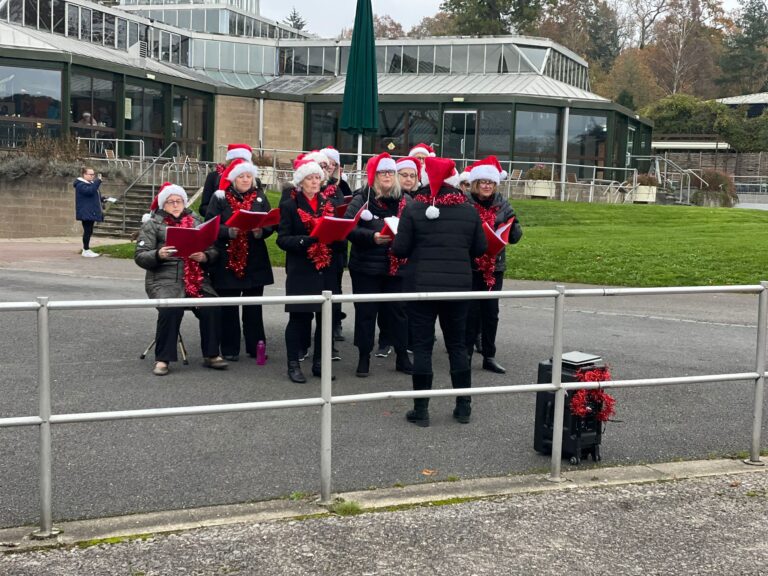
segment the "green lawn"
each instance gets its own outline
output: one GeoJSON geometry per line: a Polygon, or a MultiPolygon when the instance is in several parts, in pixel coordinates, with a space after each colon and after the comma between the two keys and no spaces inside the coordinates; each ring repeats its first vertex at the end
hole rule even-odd
{"type": "MultiPolygon", "coordinates": [[[[602,285],[647,286],[754,284],[768,277],[768,211],[648,205],[610,205],[556,202],[541,200],[520,200],[513,203],[525,232],[520,244],[507,248],[507,278],[584,283],[602,285]]],[[[120,257],[133,257],[133,244],[97,248],[99,252],[120,257]]],[[[273,265],[284,266],[284,254],[275,244],[276,234],[267,240],[273,265]]],[[[269,192],[270,202],[276,207],[278,194],[269,192]]]]}

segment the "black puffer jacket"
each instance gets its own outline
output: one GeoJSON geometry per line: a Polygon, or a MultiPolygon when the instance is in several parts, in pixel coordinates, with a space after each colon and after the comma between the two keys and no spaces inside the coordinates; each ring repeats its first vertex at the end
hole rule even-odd
{"type": "MultiPolygon", "coordinates": [[[[219,235],[216,245],[220,253],[220,258],[212,272],[214,286],[219,289],[238,289],[243,290],[261,286],[274,284],[273,274],[265,239],[275,231],[275,227],[268,227],[263,229],[261,238],[256,238],[249,232],[247,236],[248,240],[248,253],[246,262],[245,275],[242,279],[236,277],[234,273],[227,268],[228,256],[228,249],[230,242],[230,228],[224,223],[234,214],[225,194],[234,194],[242,198],[231,186],[225,191],[217,191],[213,196],[207,210],[206,221],[221,215],[219,235]]],[[[267,212],[271,209],[270,204],[262,189],[258,188],[249,209],[255,212],[267,212]]]]}
{"type": "MultiPolygon", "coordinates": [[[[389,265],[389,253],[392,245],[379,245],[374,242],[374,234],[384,229],[384,218],[398,215],[401,198],[396,199],[387,197],[374,200],[375,193],[371,190],[370,196],[367,187],[356,193],[347,209],[346,218],[353,218],[364,204],[369,201],[368,209],[373,214],[373,219],[369,221],[360,219],[356,228],[349,234],[348,239],[352,245],[350,256],[349,267],[351,272],[377,276],[388,275],[389,265]]],[[[404,197],[406,205],[413,200],[409,197],[404,197]]],[[[402,267],[396,275],[400,276],[404,273],[402,267]]]]}
{"type": "MultiPolygon", "coordinates": [[[[409,259],[404,282],[404,292],[423,292],[471,291],[472,287],[472,259],[481,256],[487,248],[487,243],[480,219],[475,209],[466,201],[460,204],[439,206],[439,218],[431,220],[426,217],[426,211],[429,205],[417,200],[409,204],[403,212],[392,248],[396,256],[409,259]]],[[[449,186],[443,186],[438,193],[439,197],[450,194],[461,195],[460,191],[449,186]]]]}
{"type": "MultiPolygon", "coordinates": [[[[477,209],[476,206],[479,205],[487,209],[494,208],[497,210],[493,229],[496,230],[511,218],[515,217],[514,223],[509,235],[509,244],[516,244],[521,238],[523,234],[522,228],[514,210],[506,199],[496,192],[487,201],[482,201],[472,194],[468,194],[468,198],[471,205],[477,209]]],[[[496,256],[495,272],[504,272],[506,268],[505,248],[496,256]]],[[[477,270],[476,264],[473,259],[473,270],[477,270]]]]}
{"type": "MultiPolygon", "coordinates": [[[[184,275],[184,260],[180,258],[159,259],[157,253],[166,243],[166,237],[168,226],[164,219],[169,215],[162,210],[157,210],[150,219],[143,223],[137,241],[134,258],[137,265],[146,270],[145,283],[145,290],[149,298],[185,298],[184,275]]],[[[204,251],[209,261],[200,265],[205,273],[201,291],[207,296],[217,296],[212,286],[207,272],[217,259],[219,254],[214,244],[204,251]]],[[[202,222],[190,211],[186,209],[181,216],[192,215],[197,227],[202,222]]]]}

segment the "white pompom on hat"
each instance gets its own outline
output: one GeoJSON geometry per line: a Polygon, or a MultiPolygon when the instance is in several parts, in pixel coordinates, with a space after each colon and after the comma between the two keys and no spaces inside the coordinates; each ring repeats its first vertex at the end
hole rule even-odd
{"type": "Polygon", "coordinates": [[[251,162],[253,154],[251,146],[244,144],[228,144],[225,160],[228,162],[238,158],[246,161],[251,162]]]}
{"type": "Polygon", "coordinates": [[[454,187],[458,186],[458,174],[456,170],[454,161],[446,158],[428,157],[425,160],[425,172],[428,176],[430,191],[432,205],[427,208],[426,213],[426,217],[431,220],[437,219],[440,214],[439,208],[434,205],[436,196],[444,183],[454,187]]]}
{"type": "Polygon", "coordinates": [[[477,162],[468,167],[469,175],[469,181],[474,182],[477,180],[488,180],[492,181],[498,185],[500,181],[507,178],[507,172],[503,170],[500,164],[495,156],[489,156],[484,159],[477,162]]]}
{"type": "Polygon", "coordinates": [[[166,181],[160,188],[157,197],[157,207],[162,209],[164,205],[170,196],[175,195],[179,196],[183,199],[185,208],[188,203],[188,197],[186,191],[180,186],[166,181]]]}
{"type": "Polygon", "coordinates": [[[325,172],[317,161],[310,159],[297,160],[294,164],[294,173],[292,183],[298,187],[305,178],[313,174],[318,175],[321,179],[325,177],[325,172]]]}

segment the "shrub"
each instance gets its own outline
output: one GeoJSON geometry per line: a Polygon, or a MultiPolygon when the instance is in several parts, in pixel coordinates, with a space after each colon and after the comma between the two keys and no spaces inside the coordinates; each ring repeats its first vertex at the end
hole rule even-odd
{"type": "Polygon", "coordinates": [[[254,159],[253,164],[259,167],[273,167],[273,157],[266,155],[254,155],[254,159]]]}
{"type": "Polygon", "coordinates": [[[27,139],[22,148],[23,153],[29,157],[54,161],[60,161],[69,163],[74,162],[80,162],[83,155],[81,150],[79,150],[77,140],[71,136],[67,136],[60,138],[53,138],[49,136],[32,136],[27,139]]]}
{"type": "Polygon", "coordinates": [[[738,197],[736,193],[733,179],[729,174],[713,170],[707,170],[702,173],[701,178],[706,182],[706,186],[700,183],[701,189],[693,194],[692,203],[698,205],[715,205],[725,207],[734,207],[738,202],[738,197]]]}
{"type": "Polygon", "coordinates": [[[552,180],[552,173],[549,167],[543,164],[537,164],[531,168],[526,171],[524,178],[527,180],[552,180]]]}
{"type": "Polygon", "coordinates": [[[640,173],[637,177],[637,184],[640,186],[654,186],[654,187],[659,185],[658,179],[654,175],[646,173],[640,173]]]}

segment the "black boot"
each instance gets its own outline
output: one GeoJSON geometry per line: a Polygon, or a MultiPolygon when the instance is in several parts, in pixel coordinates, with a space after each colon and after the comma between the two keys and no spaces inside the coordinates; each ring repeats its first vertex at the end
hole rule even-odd
{"type": "MultiPolygon", "coordinates": [[[[458,396],[456,399],[456,404],[453,412],[453,416],[458,422],[466,424],[470,422],[471,408],[471,396],[458,396]]],[[[471,370],[451,372],[451,379],[453,388],[458,389],[471,388],[471,370]]]]}
{"type": "Polygon", "coordinates": [[[291,381],[295,383],[306,383],[307,381],[301,369],[300,365],[298,361],[288,361],[288,375],[291,381]]]}
{"type": "Polygon", "coordinates": [[[483,369],[499,374],[506,374],[506,369],[498,363],[494,357],[485,357],[483,360],[483,369]]]}
{"type": "Polygon", "coordinates": [[[401,349],[396,351],[396,370],[402,372],[406,374],[413,375],[413,365],[405,349],[401,349]]]}
{"type": "MultiPolygon", "coordinates": [[[[313,376],[317,377],[321,377],[321,364],[319,360],[315,361],[313,361],[312,368],[312,372],[313,376]]],[[[331,380],[335,380],[336,379],[335,375],[332,375],[331,380]]]]}
{"type": "Polygon", "coordinates": [[[358,364],[356,370],[356,377],[368,377],[370,370],[370,354],[361,352],[360,351],[358,364]]]}
{"type": "Polygon", "coordinates": [[[345,337],[343,336],[342,329],[342,324],[338,324],[333,326],[333,340],[336,341],[345,341],[345,337]]]}
{"type": "MultiPolygon", "coordinates": [[[[414,401],[414,409],[406,412],[406,420],[420,427],[428,427],[430,423],[428,410],[429,398],[416,398],[414,401]]],[[[428,390],[432,388],[433,374],[412,374],[413,390],[428,390]]]]}

